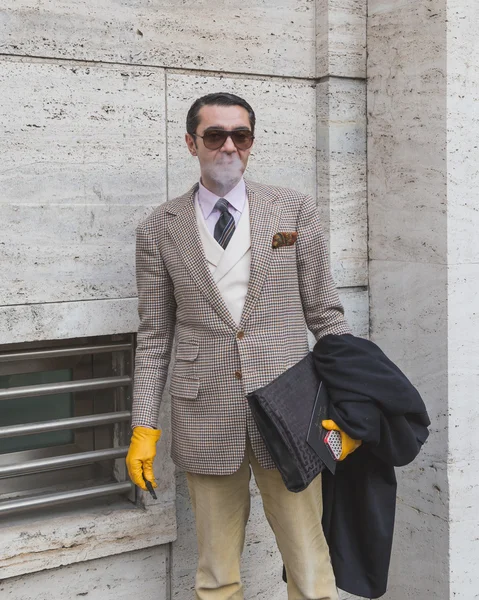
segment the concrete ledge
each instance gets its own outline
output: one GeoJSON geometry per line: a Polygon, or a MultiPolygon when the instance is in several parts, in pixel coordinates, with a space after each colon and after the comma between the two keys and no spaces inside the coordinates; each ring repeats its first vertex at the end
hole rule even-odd
{"type": "Polygon", "coordinates": [[[88,511],[80,508],[73,511],[59,511],[55,515],[39,519],[37,514],[7,521],[0,526],[2,545],[0,551],[0,571],[3,578],[7,578],[70,564],[131,551],[167,543],[176,539],[176,509],[174,501],[152,505],[144,510],[125,503],[120,506],[113,505],[88,511]]]}

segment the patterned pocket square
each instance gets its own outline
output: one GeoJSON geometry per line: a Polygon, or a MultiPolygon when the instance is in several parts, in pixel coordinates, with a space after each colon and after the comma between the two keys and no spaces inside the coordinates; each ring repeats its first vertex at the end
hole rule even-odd
{"type": "Polygon", "coordinates": [[[285,246],[292,246],[296,242],[298,234],[297,232],[277,232],[273,237],[272,245],[273,249],[285,246]]]}

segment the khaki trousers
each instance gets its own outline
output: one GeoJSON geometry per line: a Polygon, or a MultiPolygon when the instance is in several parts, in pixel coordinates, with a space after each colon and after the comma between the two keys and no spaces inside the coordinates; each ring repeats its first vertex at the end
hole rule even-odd
{"type": "Polygon", "coordinates": [[[199,558],[195,588],[195,599],[200,600],[243,600],[243,589],[240,576],[240,561],[245,539],[245,529],[250,509],[250,464],[261,495],[265,514],[274,533],[287,573],[287,591],[289,600],[334,600],[338,599],[328,548],[321,525],[322,507],[321,480],[320,475],[302,492],[294,493],[287,490],[277,470],[266,470],[258,464],[248,440],[246,447],[246,456],[238,471],[231,475],[221,476],[187,473],[188,487],[195,516],[199,558]]]}

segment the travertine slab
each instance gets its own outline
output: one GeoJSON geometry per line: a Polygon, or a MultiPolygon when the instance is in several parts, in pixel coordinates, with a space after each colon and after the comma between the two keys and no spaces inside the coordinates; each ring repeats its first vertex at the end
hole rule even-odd
{"type": "Polygon", "coordinates": [[[10,305],[87,300],[128,298],[136,295],[134,272],[135,242],[135,228],[154,207],[119,205],[50,205],[0,205],[0,222],[9,224],[4,233],[0,253],[3,271],[0,304],[5,306],[10,305]]]}
{"type": "Polygon", "coordinates": [[[367,338],[369,335],[369,297],[367,288],[349,288],[341,289],[338,290],[344,309],[346,319],[350,326],[354,335],[367,338]]]}
{"type": "Polygon", "coordinates": [[[2,283],[0,304],[7,305],[129,297],[135,295],[133,272],[134,258],[134,228],[164,198],[166,188],[164,78],[162,70],[150,71],[138,69],[99,68],[6,61],[0,64],[0,82],[3,92],[0,110],[2,169],[0,175],[0,220],[4,228],[0,248],[2,283]]]}
{"type": "Polygon", "coordinates": [[[137,0],[133,2],[125,0],[94,3],[83,0],[43,0],[40,6],[35,0],[4,0],[0,14],[0,52],[9,54],[184,68],[306,77],[315,77],[315,47],[314,0],[246,0],[242,2],[211,2],[207,0],[188,2],[181,0],[137,0]]]}
{"type": "MultiPolygon", "coordinates": [[[[475,459],[479,456],[479,439],[471,438],[466,432],[479,430],[479,411],[478,400],[479,378],[479,318],[478,303],[479,281],[479,264],[468,262],[464,264],[450,264],[448,268],[448,353],[449,375],[448,384],[449,400],[449,417],[454,426],[450,429],[449,442],[449,453],[454,462],[475,459]]],[[[470,484],[475,483],[479,484],[479,475],[471,473],[464,479],[470,484]]],[[[479,226],[479,218],[475,217],[476,231],[479,226]]],[[[463,240],[459,237],[456,241],[468,243],[467,238],[463,240]]],[[[479,536],[479,520],[476,524],[476,532],[479,536]]]]}
{"type": "MultiPolygon", "coordinates": [[[[436,508],[442,504],[441,494],[447,489],[447,478],[445,466],[440,469],[435,465],[428,469],[424,464],[424,470],[415,473],[408,472],[403,475],[399,471],[398,494],[394,540],[388,589],[388,593],[384,596],[384,600],[425,599],[439,598],[449,600],[448,570],[444,558],[448,551],[449,526],[447,518],[429,511],[422,511],[416,503],[427,489],[436,495],[436,508]],[[415,496],[404,498],[402,491],[404,477],[414,477],[416,481],[415,496]]],[[[473,598],[473,596],[464,596],[464,598],[473,598]]]]}
{"type": "Polygon", "coordinates": [[[86,67],[75,65],[2,60],[0,64],[0,87],[3,93],[0,108],[0,153],[2,157],[0,176],[0,204],[76,205],[155,204],[164,194],[166,187],[164,81],[164,71],[129,67],[99,66],[86,67]]]}
{"type": "MultiPolygon", "coordinates": [[[[144,510],[124,501],[120,504],[109,504],[107,500],[102,501],[101,507],[90,509],[85,505],[71,510],[56,508],[53,514],[38,513],[33,515],[9,519],[1,525],[0,532],[2,543],[0,550],[0,570],[2,579],[84,561],[164,544],[173,541],[176,537],[176,518],[174,501],[163,501],[163,494],[160,493],[158,502],[144,510]]],[[[166,491],[167,497],[171,493],[166,491]]]]}
{"type": "MultiPolygon", "coordinates": [[[[479,77],[479,41],[477,33],[477,25],[479,21],[479,3],[475,0],[448,0],[448,69],[447,73],[448,165],[448,255],[450,263],[479,263],[478,229],[479,223],[479,168],[479,97],[478,93],[479,77]]],[[[476,289],[479,284],[476,279],[476,289]]]]}
{"type": "Polygon", "coordinates": [[[369,115],[368,138],[370,253],[371,259],[433,262],[444,263],[446,259],[446,195],[447,187],[446,164],[446,49],[445,0],[432,3],[428,0],[404,0],[399,2],[371,0],[369,4],[368,37],[368,110],[369,115]]]}
{"type": "Polygon", "coordinates": [[[448,498],[447,461],[448,426],[447,333],[447,270],[445,265],[374,260],[370,262],[371,337],[402,370],[419,390],[425,402],[432,421],[430,437],[415,462],[405,469],[399,470],[398,507],[389,587],[388,600],[401,600],[407,597],[446,598],[446,579],[448,550],[447,529],[448,498]]]}
{"type": "Polygon", "coordinates": [[[475,0],[449,0],[447,15],[448,37],[448,229],[448,279],[449,301],[448,305],[449,327],[449,400],[450,422],[449,448],[450,528],[450,585],[452,596],[460,598],[478,598],[479,576],[477,565],[477,548],[479,536],[479,518],[477,508],[479,504],[479,439],[477,432],[479,421],[479,406],[477,401],[479,378],[479,316],[478,311],[479,273],[479,204],[478,136],[479,131],[478,89],[479,83],[479,39],[477,33],[479,6],[475,0]]]}
{"type": "Polygon", "coordinates": [[[354,78],[366,78],[366,32],[367,0],[316,0],[316,77],[335,76],[354,78]]]}
{"type": "Polygon", "coordinates": [[[370,294],[371,338],[403,371],[420,392],[426,404],[431,420],[431,436],[421,452],[435,463],[446,461],[447,451],[448,392],[447,363],[447,268],[443,265],[372,260],[370,264],[370,294]]]}
{"type": "Polygon", "coordinates": [[[137,301],[136,297],[123,299],[49,303],[35,305],[24,305],[0,307],[0,344],[18,343],[43,340],[109,335],[120,333],[129,333],[137,331],[138,325],[137,301]]]}
{"type": "Polygon", "coordinates": [[[329,78],[317,85],[317,158],[318,204],[329,243],[334,278],[339,287],[363,286],[368,284],[367,214],[366,99],[366,87],[363,81],[329,78]]]}
{"type": "Polygon", "coordinates": [[[316,142],[315,123],[315,94],[313,85],[301,82],[266,79],[243,79],[220,77],[206,77],[187,74],[167,74],[168,152],[168,196],[172,198],[184,192],[199,179],[198,161],[189,154],[184,140],[186,115],[189,108],[195,99],[205,94],[218,91],[228,91],[243,97],[249,102],[256,114],[255,141],[245,176],[262,183],[290,187],[314,196],[316,180],[315,165],[315,146],[316,142]]]}
{"type": "Polygon", "coordinates": [[[10,600],[61,600],[85,597],[89,600],[127,600],[138,597],[142,600],[170,600],[168,593],[168,546],[157,546],[155,547],[84,562],[0,581],[0,594],[2,598],[10,600]]]}
{"type": "MultiPolygon", "coordinates": [[[[454,238],[456,243],[451,250],[453,255],[467,261],[463,264],[450,264],[448,268],[448,280],[449,300],[448,306],[449,406],[449,460],[448,477],[450,493],[450,566],[451,588],[458,597],[476,598],[479,583],[477,567],[477,547],[479,535],[478,507],[479,503],[479,440],[477,433],[479,422],[478,392],[479,386],[479,316],[478,310],[479,266],[477,260],[472,264],[473,250],[477,255],[477,232],[479,225],[477,211],[470,214],[471,223],[454,238]],[[469,246],[472,240],[473,223],[476,231],[476,239],[473,246],[469,246]]],[[[460,207],[456,204],[451,212],[464,216],[460,207]]],[[[470,153],[469,146],[462,146],[462,154],[466,156],[470,153]]],[[[460,222],[460,217],[452,227],[460,222]]]]}

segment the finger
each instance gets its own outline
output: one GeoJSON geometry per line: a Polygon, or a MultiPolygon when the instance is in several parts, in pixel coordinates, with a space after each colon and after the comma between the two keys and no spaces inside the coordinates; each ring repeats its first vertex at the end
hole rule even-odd
{"type": "Polygon", "coordinates": [[[127,464],[129,475],[134,484],[147,492],[147,489],[143,477],[143,470],[142,461],[138,459],[131,459],[127,464]]]}
{"type": "Polygon", "coordinates": [[[157,485],[155,479],[153,468],[153,461],[152,459],[148,459],[144,461],[143,462],[143,474],[146,479],[151,482],[154,488],[158,486],[157,485]]]}
{"type": "Polygon", "coordinates": [[[341,431],[339,427],[337,425],[333,420],[323,420],[322,423],[322,427],[330,431],[333,430],[337,431],[341,431]]]}
{"type": "Polygon", "coordinates": [[[345,459],[348,455],[352,453],[362,444],[362,440],[356,440],[352,438],[343,432],[341,433],[342,439],[342,452],[339,459],[341,461],[345,459]]]}

